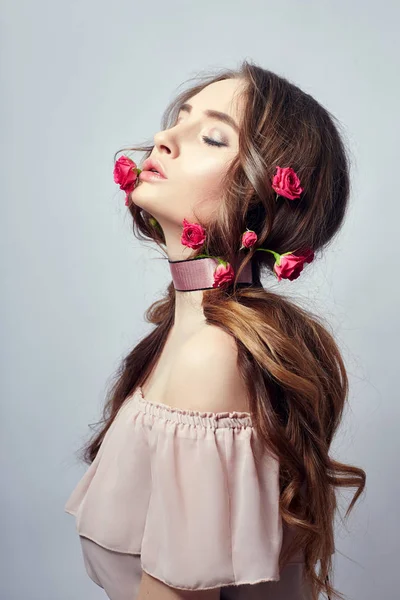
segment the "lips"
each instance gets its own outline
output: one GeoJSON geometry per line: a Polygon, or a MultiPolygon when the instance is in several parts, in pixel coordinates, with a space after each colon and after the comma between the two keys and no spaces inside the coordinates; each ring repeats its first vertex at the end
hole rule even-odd
{"type": "Polygon", "coordinates": [[[154,171],[158,173],[161,178],[167,179],[167,177],[164,169],[160,161],[159,160],[152,157],[149,157],[144,161],[143,166],[143,171],[154,171]]]}

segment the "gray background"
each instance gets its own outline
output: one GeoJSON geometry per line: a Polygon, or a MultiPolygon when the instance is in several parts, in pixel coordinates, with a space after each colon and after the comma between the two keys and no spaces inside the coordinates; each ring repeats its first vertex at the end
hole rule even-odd
{"type": "MultiPolygon", "coordinates": [[[[23,1],[3,1],[1,13],[1,308],[2,312],[1,409],[1,525],[0,596],[2,600],[89,600],[106,596],[85,574],[73,518],[63,512],[65,501],[86,467],[77,464],[74,453],[90,432],[87,425],[98,420],[106,388],[122,357],[149,329],[142,316],[150,303],[158,298],[170,279],[168,267],[157,250],[133,240],[122,194],[112,180],[113,152],[126,145],[148,140],[159,130],[161,113],[182,82],[204,70],[236,65],[246,57],[289,78],[313,95],[340,119],[352,157],[352,200],[347,222],[337,242],[294,284],[283,282],[279,289],[326,316],[343,350],[351,381],[350,404],[332,451],[337,458],[367,470],[367,492],[346,522],[337,521],[335,585],[351,600],[396,599],[398,584],[399,538],[398,515],[399,397],[397,381],[399,287],[397,280],[399,198],[398,194],[399,4],[394,2],[294,1],[167,2],[23,1]]],[[[340,494],[342,516],[352,494],[340,494]]]]}

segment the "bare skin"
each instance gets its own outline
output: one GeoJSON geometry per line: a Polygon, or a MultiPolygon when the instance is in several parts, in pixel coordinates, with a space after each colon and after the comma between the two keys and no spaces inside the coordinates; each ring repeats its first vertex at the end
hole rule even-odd
{"type": "MultiPolygon", "coordinates": [[[[153,215],[161,225],[165,234],[167,255],[172,261],[189,258],[193,251],[180,243],[183,217],[192,222],[197,222],[194,211],[206,222],[212,219],[213,212],[220,198],[223,173],[238,153],[238,128],[205,115],[204,111],[209,109],[226,113],[239,128],[241,111],[240,94],[242,82],[236,78],[211,84],[188,101],[192,108],[180,112],[176,126],[157,133],[154,137],[155,145],[151,156],[161,161],[168,179],[153,182],[140,181],[131,196],[133,202],[153,215]],[[225,145],[208,145],[201,136],[205,136],[225,145]]],[[[190,377],[197,395],[191,393],[190,406],[179,406],[196,410],[247,410],[246,391],[236,368],[237,350],[233,339],[220,328],[206,324],[202,306],[203,290],[189,292],[176,291],[175,320],[164,347],[153,370],[142,386],[144,397],[149,401],[160,402],[174,406],[176,397],[184,400],[187,383],[182,376],[190,377]],[[198,356],[205,356],[205,364],[198,366],[198,356]],[[205,378],[203,368],[208,372],[205,378]]],[[[143,572],[137,600],[217,600],[220,596],[220,588],[200,591],[186,591],[173,588],[143,572]]]]}
{"type": "MultiPolygon", "coordinates": [[[[166,180],[148,182],[140,181],[131,196],[133,202],[153,215],[162,226],[165,235],[167,256],[172,260],[182,260],[190,257],[193,251],[180,243],[183,217],[196,223],[194,211],[206,222],[212,219],[213,212],[218,203],[221,192],[222,176],[238,152],[238,131],[234,126],[205,115],[204,111],[211,109],[226,113],[239,128],[241,113],[240,93],[244,82],[238,79],[229,79],[210,84],[189,101],[191,108],[180,112],[175,127],[155,133],[152,156],[161,161],[167,176],[166,180]],[[225,145],[209,145],[204,141],[203,135],[225,145]]],[[[190,292],[176,292],[176,302],[174,324],[156,367],[143,389],[145,397],[150,400],[163,401],[172,362],[177,353],[190,338],[206,327],[202,306],[203,290],[190,292]]]]}

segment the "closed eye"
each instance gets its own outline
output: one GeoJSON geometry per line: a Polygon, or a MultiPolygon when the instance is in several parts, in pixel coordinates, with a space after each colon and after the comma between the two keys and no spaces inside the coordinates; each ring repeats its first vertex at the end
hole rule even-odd
{"type": "Polygon", "coordinates": [[[227,144],[222,142],[219,142],[207,136],[202,136],[202,138],[205,142],[207,144],[211,146],[216,146],[220,147],[223,146],[227,146],[227,144]]]}

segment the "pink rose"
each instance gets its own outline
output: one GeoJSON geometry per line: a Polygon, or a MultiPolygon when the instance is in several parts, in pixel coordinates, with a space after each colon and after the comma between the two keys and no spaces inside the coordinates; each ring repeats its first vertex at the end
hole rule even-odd
{"type": "Polygon", "coordinates": [[[282,279],[294,280],[298,277],[303,269],[305,262],[310,263],[314,258],[314,252],[310,249],[306,249],[302,255],[288,254],[280,256],[280,264],[275,263],[274,270],[277,275],[279,281],[282,279]]]}
{"type": "Polygon", "coordinates": [[[242,244],[241,248],[244,247],[249,248],[253,246],[256,242],[258,238],[257,234],[253,231],[251,230],[247,230],[242,236],[242,244]]]}
{"type": "Polygon", "coordinates": [[[113,175],[114,175],[114,182],[120,185],[120,189],[124,190],[128,194],[134,189],[136,181],[138,176],[136,163],[126,156],[121,156],[115,163],[113,175]]]}
{"type": "Polygon", "coordinates": [[[273,179],[272,186],[278,195],[283,196],[292,200],[299,197],[303,190],[300,186],[300,181],[294,170],[291,167],[283,168],[276,166],[277,171],[273,179]]]}
{"type": "Polygon", "coordinates": [[[235,273],[230,263],[226,263],[226,265],[222,264],[218,265],[214,272],[214,279],[213,288],[219,287],[222,285],[230,283],[234,278],[235,273]]]}
{"type": "Polygon", "coordinates": [[[184,217],[183,222],[183,232],[181,238],[181,243],[186,246],[190,248],[195,249],[200,248],[204,244],[206,237],[205,231],[201,225],[196,223],[189,223],[184,217]]]}

